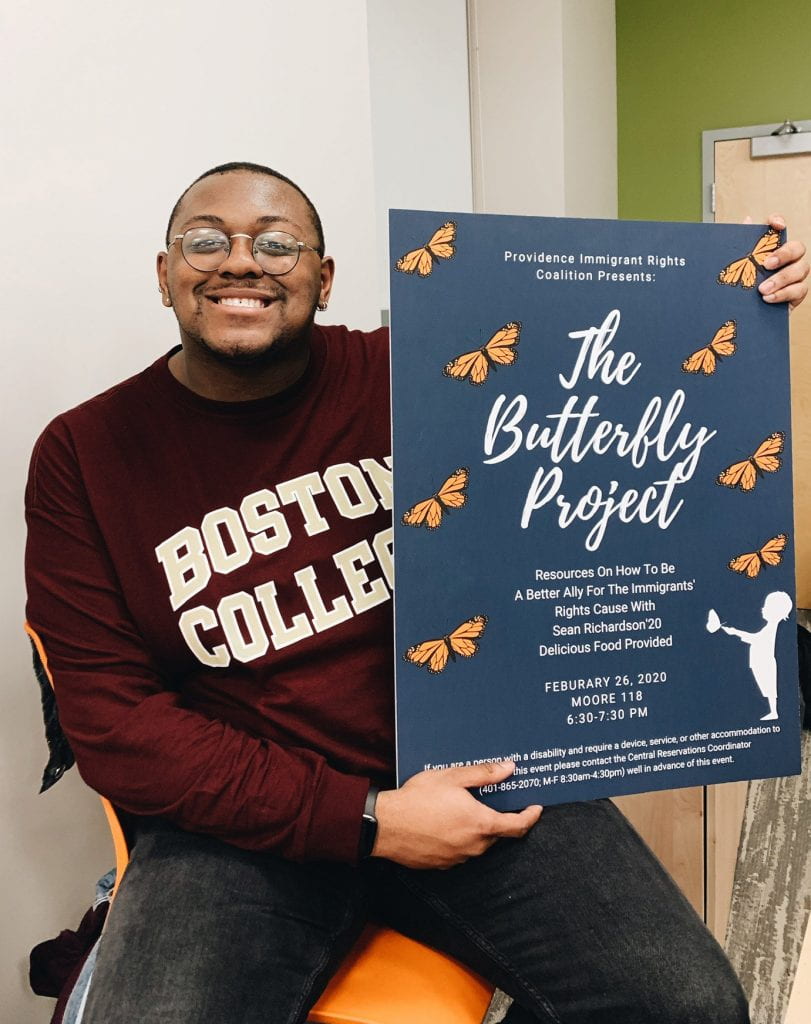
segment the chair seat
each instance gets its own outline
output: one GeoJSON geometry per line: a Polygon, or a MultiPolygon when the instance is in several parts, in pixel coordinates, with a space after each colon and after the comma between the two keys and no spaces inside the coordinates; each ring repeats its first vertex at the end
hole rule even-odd
{"type": "Polygon", "coordinates": [[[456,961],[387,928],[369,925],[310,1013],[309,1020],[317,1024],[455,1024],[481,1024],[494,991],[493,987],[456,961]]]}

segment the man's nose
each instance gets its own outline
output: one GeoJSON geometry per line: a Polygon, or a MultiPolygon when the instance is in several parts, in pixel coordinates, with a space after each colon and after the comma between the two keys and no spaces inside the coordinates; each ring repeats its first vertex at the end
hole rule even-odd
{"type": "Polygon", "coordinates": [[[253,240],[250,236],[236,235],[230,239],[230,252],[218,269],[218,273],[223,276],[248,277],[262,278],[264,271],[254,258],[253,251],[253,240]]]}

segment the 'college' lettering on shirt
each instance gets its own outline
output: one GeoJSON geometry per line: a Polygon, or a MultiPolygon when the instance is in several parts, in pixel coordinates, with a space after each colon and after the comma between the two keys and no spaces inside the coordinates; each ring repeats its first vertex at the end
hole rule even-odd
{"type": "MultiPolygon", "coordinates": [[[[171,608],[177,611],[206,587],[214,574],[228,574],[247,564],[255,555],[268,556],[289,546],[293,534],[282,506],[298,506],[308,537],[331,529],[315,497],[326,493],[343,519],[357,519],[392,507],[390,456],[384,465],[374,459],[361,459],[358,465],[346,462],[331,466],[322,473],[311,472],[246,495],[237,508],[221,507],[207,513],[199,526],[183,526],[154,549],[167,579],[171,608]]],[[[178,624],[188,648],[203,665],[226,668],[233,659],[245,663],[264,656],[271,645],[277,650],[297,643],[316,632],[323,632],[391,598],[393,583],[392,530],[389,526],[369,540],[362,540],[334,553],[331,558],[345,584],[345,593],[337,596],[328,608],[318,588],[315,568],[309,564],[292,574],[310,613],[299,612],[286,621],[279,606],[276,581],[268,580],[249,592],[242,590],[223,597],[214,608],[201,604],[182,611],[178,624]],[[219,626],[226,643],[214,643],[205,635],[219,626]],[[371,566],[376,562],[382,575],[374,574],[371,566]]]]}

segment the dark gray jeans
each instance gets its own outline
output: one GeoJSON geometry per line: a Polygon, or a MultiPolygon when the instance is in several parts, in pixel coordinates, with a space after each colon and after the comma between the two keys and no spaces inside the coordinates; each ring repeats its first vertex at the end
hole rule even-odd
{"type": "Polygon", "coordinates": [[[142,828],[103,938],[83,1024],[300,1024],[370,916],[462,960],[516,999],[506,1021],[578,1024],[747,1024],[746,1000],[722,952],[671,880],[611,803],[600,801],[547,808],[537,826],[522,841],[501,840],[484,855],[447,871],[414,871],[383,860],[369,860],[359,868],[326,863],[297,865],[266,854],[251,853],[157,822],[142,828]]]}

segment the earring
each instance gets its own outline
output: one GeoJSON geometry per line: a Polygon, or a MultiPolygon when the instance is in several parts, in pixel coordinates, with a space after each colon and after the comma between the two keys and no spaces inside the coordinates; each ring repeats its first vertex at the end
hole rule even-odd
{"type": "Polygon", "coordinates": [[[317,310],[322,312],[327,310],[329,304],[325,301],[322,301],[317,304],[317,310]]]}
{"type": "Polygon", "coordinates": [[[161,292],[163,304],[167,307],[172,307],[172,301],[169,295],[165,293],[161,292]]]}

